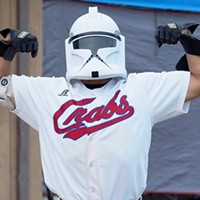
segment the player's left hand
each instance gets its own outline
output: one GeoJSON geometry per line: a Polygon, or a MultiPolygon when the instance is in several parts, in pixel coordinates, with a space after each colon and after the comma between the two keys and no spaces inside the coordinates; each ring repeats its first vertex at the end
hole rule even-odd
{"type": "Polygon", "coordinates": [[[164,44],[176,44],[178,41],[179,36],[181,35],[182,27],[174,23],[168,23],[168,24],[163,26],[159,26],[157,27],[155,37],[158,43],[158,46],[161,47],[163,43],[164,44]]]}
{"type": "MultiPolygon", "coordinates": [[[[179,41],[182,45],[186,53],[194,55],[200,55],[200,40],[193,36],[193,32],[195,31],[199,24],[193,23],[187,23],[182,25],[178,25],[174,23],[170,23],[164,26],[159,26],[157,27],[155,37],[158,43],[158,46],[161,47],[163,43],[164,44],[175,44],[179,41]]],[[[179,70],[189,71],[186,55],[183,55],[178,62],[176,66],[176,69],[179,70]]]]}
{"type": "MultiPolygon", "coordinates": [[[[161,47],[163,43],[164,44],[176,44],[179,40],[182,44],[183,41],[189,38],[194,38],[192,35],[194,31],[195,31],[199,24],[193,23],[188,23],[181,25],[179,25],[175,23],[169,23],[166,25],[161,26],[163,25],[157,27],[155,35],[155,37],[158,43],[158,46],[161,47]]],[[[182,46],[183,44],[183,46],[185,50],[185,46],[183,43],[182,46]]]]}

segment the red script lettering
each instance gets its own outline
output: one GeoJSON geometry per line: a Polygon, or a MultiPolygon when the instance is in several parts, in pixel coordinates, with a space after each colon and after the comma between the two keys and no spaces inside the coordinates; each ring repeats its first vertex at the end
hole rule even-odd
{"type": "Polygon", "coordinates": [[[118,105],[115,100],[119,97],[120,90],[118,90],[108,103],[107,105],[102,105],[98,107],[93,108],[92,110],[88,110],[85,105],[91,104],[96,98],[91,98],[83,99],[78,101],[74,100],[70,100],[63,104],[56,112],[53,117],[54,127],[56,133],[60,134],[64,134],[64,138],[69,138],[75,140],[79,139],[81,137],[86,134],[90,135],[91,134],[97,131],[105,128],[120,122],[129,118],[134,114],[134,107],[130,106],[127,100],[126,101],[127,96],[125,95],[121,96],[120,100],[118,105]],[[62,124],[62,128],[59,127],[59,122],[57,121],[62,121],[62,118],[65,116],[66,110],[73,106],[77,108],[71,112],[69,116],[63,120],[62,124]],[[99,122],[97,125],[92,125],[93,122],[99,122]],[[91,126],[86,126],[84,122],[87,122],[87,124],[91,124],[91,126]],[[103,120],[103,122],[100,121],[103,120]]]}

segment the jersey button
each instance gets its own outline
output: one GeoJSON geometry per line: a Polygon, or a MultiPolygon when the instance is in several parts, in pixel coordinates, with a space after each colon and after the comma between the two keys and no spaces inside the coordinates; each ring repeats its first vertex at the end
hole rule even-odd
{"type": "Polygon", "coordinates": [[[90,193],[94,193],[96,191],[94,187],[90,187],[89,190],[90,193]]]}
{"type": "Polygon", "coordinates": [[[94,167],[94,162],[90,162],[89,165],[90,168],[94,167]]]}

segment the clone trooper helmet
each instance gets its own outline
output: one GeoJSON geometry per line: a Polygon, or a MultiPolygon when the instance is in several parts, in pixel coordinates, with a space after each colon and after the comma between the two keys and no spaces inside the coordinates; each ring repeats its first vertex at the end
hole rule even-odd
{"type": "Polygon", "coordinates": [[[66,78],[69,81],[73,79],[86,80],[103,79],[108,78],[119,77],[126,78],[127,74],[125,67],[125,38],[121,35],[118,27],[114,20],[105,14],[99,13],[97,7],[89,7],[89,12],[79,17],[73,24],[70,31],[69,37],[65,41],[66,58],[67,68],[66,78]]]}

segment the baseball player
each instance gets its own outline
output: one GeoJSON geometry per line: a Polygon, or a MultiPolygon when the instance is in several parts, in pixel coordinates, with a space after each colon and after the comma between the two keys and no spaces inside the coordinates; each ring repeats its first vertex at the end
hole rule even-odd
{"type": "Polygon", "coordinates": [[[46,185],[63,200],[139,200],[146,187],[148,156],[151,139],[151,132],[153,125],[159,122],[188,112],[189,108],[189,101],[200,96],[200,45],[198,39],[193,37],[189,26],[179,26],[175,24],[170,24],[158,27],[156,34],[156,38],[160,45],[164,43],[174,44],[180,41],[186,52],[184,61],[190,71],[179,71],[155,73],[127,73],[125,66],[125,40],[114,20],[108,16],[99,12],[96,7],[90,7],[88,13],[81,16],[75,21],[65,42],[67,69],[66,77],[32,77],[11,75],[9,64],[16,52],[31,52],[33,58],[37,55],[38,44],[36,36],[20,30],[7,29],[0,32],[4,38],[0,43],[0,101],[2,105],[8,106],[10,110],[39,132],[42,166],[46,185]]]}

